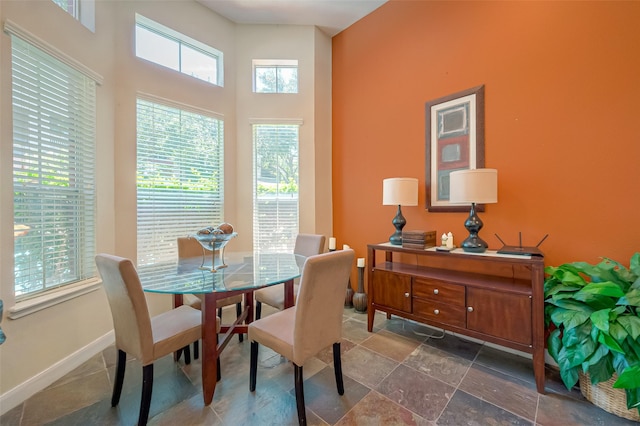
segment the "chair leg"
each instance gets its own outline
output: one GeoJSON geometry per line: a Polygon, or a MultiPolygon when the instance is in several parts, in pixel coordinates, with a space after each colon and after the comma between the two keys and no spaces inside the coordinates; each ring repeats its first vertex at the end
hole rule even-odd
{"type": "Polygon", "coordinates": [[[255,319],[255,320],[259,320],[261,317],[261,311],[262,303],[258,301],[256,301],[255,319]]]}
{"type": "MultiPolygon", "coordinates": [[[[237,303],[236,306],[236,310],[237,318],[241,316],[242,314],[242,305],[241,303],[237,303]]],[[[243,342],[243,333],[240,333],[238,334],[239,342],[243,342]]]]}
{"type": "Polygon", "coordinates": [[[181,350],[184,352],[185,356],[185,364],[188,365],[190,364],[191,360],[190,346],[188,345],[181,350]]]}
{"type": "Polygon", "coordinates": [[[254,393],[256,386],[257,367],[258,349],[258,343],[254,341],[251,342],[250,355],[250,391],[254,393]]]}
{"type": "Polygon", "coordinates": [[[199,358],[199,341],[197,340],[193,343],[194,357],[193,355],[194,360],[200,359],[199,358]]]}
{"type": "Polygon", "coordinates": [[[298,365],[294,364],[294,373],[295,389],[296,401],[299,424],[301,426],[306,426],[306,413],[304,397],[303,382],[303,367],[298,365]]]}
{"type": "Polygon", "coordinates": [[[342,372],[341,363],[340,342],[338,342],[333,344],[333,350],[334,370],[337,388],[339,395],[343,395],[344,393],[343,377],[342,372]]]}
{"type": "Polygon", "coordinates": [[[116,375],[115,379],[114,384],[111,403],[112,407],[116,407],[118,405],[121,394],[126,365],[126,354],[123,350],[118,350],[118,355],[116,369],[116,375]]]}
{"type": "Polygon", "coordinates": [[[138,426],[143,426],[147,424],[150,409],[150,405],[152,393],[153,383],[153,364],[150,364],[143,367],[143,376],[142,393],[140,411],[138,423],[138,426]]]}

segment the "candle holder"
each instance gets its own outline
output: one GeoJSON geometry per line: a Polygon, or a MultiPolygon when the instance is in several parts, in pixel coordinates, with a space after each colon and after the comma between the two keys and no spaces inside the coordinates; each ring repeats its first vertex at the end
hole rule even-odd
{"type": "Polygon", "coordinates": [[[365,266],[358,266],[358,289],[353,296],[353,305],[356,312],[363,313],[367,311],[367,306],[368,304],[367,299],[367,295],[364,291],[364,274],[365,266]]]}
{"type": "Polygon", "coordinates": [[[350,308],[354,307],[353,301],[354,295],[354,290],[353,290],[351,285],[350,278],[348,280],[345,298],[344,306],[350,308]]]}

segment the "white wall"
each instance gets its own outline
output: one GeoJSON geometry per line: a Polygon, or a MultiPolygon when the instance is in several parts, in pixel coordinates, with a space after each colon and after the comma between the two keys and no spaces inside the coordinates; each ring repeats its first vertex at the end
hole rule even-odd
{"type": "MultiPolygon", "coordinates": [[[[137,93],[144,93],[223,115],[225,123],[225,220],[234,224],[239,234],[233,248],[250,250],[252,239],[251,129],[249,123],[250,118],[300,118],[304,121],[300,135],[301,231],[331,234],[331,178],[330,69],[331,39],[313,27],[236,25],[193,1],[162,1],[96,2],[96,34],[91,33],[49,0],[0,1],[0,20],[9,19],[103,76],[104,84],[98,88],[97,128],[98,252],[109,252],[136,259],[136,226],[135,147],[136,135],[135,104],[137,93]],[[221,50],[225,60],[225,86],[220,88],[137,59],[134,54],[134,25],[136,12],[221,50]],[[300,95],[256,95],[251,92],[251,59],[299,59],[300,95]]],[[[1,321],[8,340],[0,347],[0,413],[4,413],[40,387],[48,384],[108,343],[112,326],[110,311],[103,290],[98,290],[19,319],[1,321]]],[[[10,37],[3,32],[0,36],[0,225],[0,296],[5,302],[5,311],[13,305],[13,275],[12,194],[11,183],[12,154],[10,37]]],[[[148,298],[152,314],[168,308],[171,298],[155,295],[148,298]]]]}

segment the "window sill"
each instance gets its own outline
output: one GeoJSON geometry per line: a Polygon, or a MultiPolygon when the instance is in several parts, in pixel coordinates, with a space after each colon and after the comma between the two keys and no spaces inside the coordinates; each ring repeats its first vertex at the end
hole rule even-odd
{"type": "Polygon", "coordinates": [[[10,319],[17,319],[29,315],[58,304],[72,299],[96,290],[101,287],[101,280],[94,278],[89,280],[84,281],[80,284],[63,288],[57,291],[52,291],[42,295],[17,302],[12,308],[8,309],[8,313],[7,317],[10,319]]]}

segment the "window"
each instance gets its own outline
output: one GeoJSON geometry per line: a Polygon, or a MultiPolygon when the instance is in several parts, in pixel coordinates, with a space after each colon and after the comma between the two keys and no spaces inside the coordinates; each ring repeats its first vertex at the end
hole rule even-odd
{"type": "Polygon", "coordinates": [[[96,81],[82,72],[17,36],[15,28],[10,30],[12,47],[13,158],[14,222],[14,272],[16,301],[54,288],[88,279],[95,275],[95,190],[94,173],[95,141],[96,81]]]}
{"type": "Polygon", "coordinates": [[[63,9],[87,28],[93,32],[95,32],[95,0],[51,0],[63,9]]]}
{"type": "Polygon", "coordinates": [[[223,86],[223,54],[216,49],[153,21],[140,15],[136,14],[136,56],[182,73],[219,86],[223,86]]]}
{"type": "Polygon", "coordinates": [[[298,60],[253,60],[253,90],[257,93],[298,93],[298,60]]]}
{"type": "Polygon", "coordinates": [[[254,153],[254,171],[253,242],[254,250],[263,252],[272,251],[293,251],[295,240],[299,227],[299,203],[298,199],[299,181],[298,153],[299,139],[299,124],[254,124],[253,129],[254,153]]]}
{"type": "Polygon", "coordinates": [[[194,234],[202,227],[219,225],[223,220],[224,191],[223,178],[224,150],[223,121],[214,117],[138,98],[137,105],[137,217],[138,265],[177,259],[176,238],[194,234]]]}

